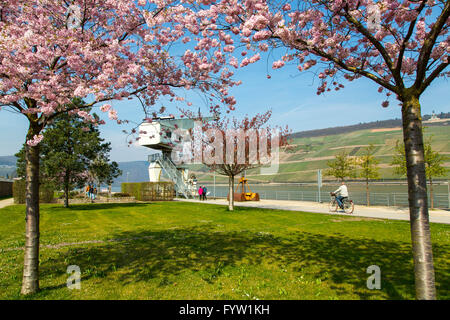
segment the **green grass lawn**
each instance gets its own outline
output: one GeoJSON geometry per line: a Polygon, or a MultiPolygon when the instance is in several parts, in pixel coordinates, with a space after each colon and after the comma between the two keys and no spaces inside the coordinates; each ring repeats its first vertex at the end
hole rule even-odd
{"type": "MultiPolygon", "coordinates": [[[[59,205],[42,205],[41,209],[40,292],[30,298],[37,299],[414,299],[413,267],[408,222],[370,219],[345,216],[246,208],[237,208],[235,212],[228,212],[224,206],[174,202],[143,204],[100,204],[74,205],[68,210],[59,205]],[[69,290],[66,286],[67,277],[66,270],[69,265],[79,265],[82,275],[81,290],[69,290]],[[371,264],[381,267],[381,290],[370,290],[366,288],[367,275],[366,270],[371,264]]],[[[24,205],[15,205],[0,210],[0,299],[20,299],[24,236],[24,205]]],[[[450,226],[431,224],[438,299],[450,299],[450,226]]]]}

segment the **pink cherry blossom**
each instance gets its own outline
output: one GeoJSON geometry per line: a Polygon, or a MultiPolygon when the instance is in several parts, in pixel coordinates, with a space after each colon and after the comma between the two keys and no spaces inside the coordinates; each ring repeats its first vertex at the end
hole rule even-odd
{"type": "Polygon", "coordinates": [[[100,109],[102,112],[107,112],[111,109],[111,105],[109,104],[105,104],[101,106],[100,109]]]}
{"type": "Polygon", "coordinates": [[[37,135],[34,135],[32,139],[26,141],[27,145],[31,146],[35,146],[37,145],[43,140],[44,136],[41,134],[37,135]]]}
{"type": "Polygon", "coordinates": [[[280,60],[273,62],[272,69],[278,69],[284,66],[285,64],[285,62],[281,60],[280,60]]]}
{"type": "Polygon", "coordinates": [[[118,119],[117,112],[116,110],[112,109],[111,108],[108,112],[108,115],[109,119],[113,120],[117,120],[118,119]]]}

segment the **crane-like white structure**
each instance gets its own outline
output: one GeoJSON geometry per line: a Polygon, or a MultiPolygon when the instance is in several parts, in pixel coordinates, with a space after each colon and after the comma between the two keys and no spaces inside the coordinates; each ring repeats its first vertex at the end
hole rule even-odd
{"type": "MultiPolygon", "coordinates": [[[[188,169],[184,166],[180,165],[176,165],[171,157],[173,149],[173,142],[181,138],[173,136],[178,132],[188,131],[194,128],[195,122],[200,119],[178,119],[172,117],[160,117],[152,119],[152,121],[141,124],[139,128],[139,145],[160,151],[160,153],[149,155],[149,178],[150,182],[159,182],[161,177],[162,170],[164,170],[165,174],[173,181],[177,192],[187,198],[193,198],[196,193],[196,179],[190,179],[188,169]]],[[[201,121],[208,121],[216,118],[202,118],[201,121]]]]}

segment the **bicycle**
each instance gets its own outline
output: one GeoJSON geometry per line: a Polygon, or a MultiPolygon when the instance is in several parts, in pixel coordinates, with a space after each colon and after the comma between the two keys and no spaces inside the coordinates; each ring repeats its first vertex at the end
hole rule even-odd
{"type": "MultiPolygon", "coordinates": [[[[350,214],[352,214],[354,210],[354,202],[346,197],[342,200],[343,208],[340,209],[343,209],[345,213],[350,214]]],[[[336,194],[334,193],[330,193],[331,197],[332,197],[329,204],[329,211],[332,212],[337,212],[338,208],[338,203],[336,199],[336,194]]]]}

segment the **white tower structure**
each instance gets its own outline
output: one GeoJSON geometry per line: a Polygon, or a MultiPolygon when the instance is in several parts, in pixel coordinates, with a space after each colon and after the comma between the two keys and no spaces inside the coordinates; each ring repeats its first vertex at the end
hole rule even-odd
{"type": "MultiPolygon", "coordinates": [[[[149,176],[150,182],[159,182],[160,180],[162,171],[173,181],[177,192],[187,198],[193,198],[196,193],[196,180],[190,179],[188,169],[184,166],[180,165],[176,165],[171,157],[174,146],[174,142],[181,142],[182,137],[177,137],[176,133],[190,130],[194,128],[196,119],[177,119],[174,117],[158,117],[149,122],[141,124],[139,128],[139,145],[160,151],[162,153],[153,154],[149,156],[149,176]]],[[[215,118],[203,118],[202,121],[208,121],[215,118]]]]}
{"type": "Polygon", "coordinates": [[[151,162],[148,169],[149,171],[149,181],[152,182],[158,182],[160,181],[162,169],[160,164],[157,162],[151,162]]]}

